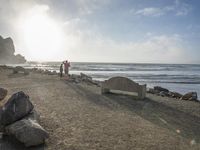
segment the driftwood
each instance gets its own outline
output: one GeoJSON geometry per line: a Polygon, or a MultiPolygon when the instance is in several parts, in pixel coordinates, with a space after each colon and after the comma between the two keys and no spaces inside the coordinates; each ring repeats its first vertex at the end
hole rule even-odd
{"type": "Polygon", "coordinates": [[[146,85],[140,85],[129,79],[124,77],[115,77],[111,78],[108,80],[104,80],[106,81],[102,82],[102,86],[101,90],[102,94],[110,92],[110,90],[115,90],[131,92],[137,93],[138,97],[141,99],[145,98],[146,94],[146,85]]]}

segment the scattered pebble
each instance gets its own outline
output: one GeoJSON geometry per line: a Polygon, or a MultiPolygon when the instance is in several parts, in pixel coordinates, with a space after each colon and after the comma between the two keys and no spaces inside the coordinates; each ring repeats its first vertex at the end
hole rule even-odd
{"type": "Polygon", "coordinates": [[[178,129],[176,131],[179,135],[181,131],[178,129]]]}
{"type": "Polygon", "coordinates": [[[191,146],[196,144],[196,141],[194,139],[190,141],[190,144],[191,146]]]}

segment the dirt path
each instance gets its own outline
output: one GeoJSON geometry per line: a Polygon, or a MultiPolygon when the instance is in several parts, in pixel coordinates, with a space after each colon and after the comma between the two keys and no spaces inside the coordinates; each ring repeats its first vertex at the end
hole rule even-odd
{"type": "Polygon", "coordinates": [[[181,111],[158,102],[151,99],[142,100],[134,100],[130,97],[117,95],[99,95],[99,88],[95,87],[74,84],[60,80],[56,77],[44,75],[32,74],[25,77],[12,77],[4,79],[0,78],[0,86],[8,88],[10,96],[14,92],[22,90],[30,95],[32,101],[35,107],[41,116],[41,123],[50,134],[50,138],[43,149],[60,150],[64,150],[68,149],[73,150],[90,150],[94,149],[101,150],[108,150],[117,149],[115,150],[144,149],[152,150],[159,149],[168,149],[172,150],[183,149],[200,149],[198,142],[200,133],[198,129],[200,121],[198,117],[181,111]]]}

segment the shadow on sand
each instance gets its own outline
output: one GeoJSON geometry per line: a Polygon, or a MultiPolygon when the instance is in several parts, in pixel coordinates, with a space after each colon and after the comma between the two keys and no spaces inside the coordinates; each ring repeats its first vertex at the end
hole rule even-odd
{"type": "Polygon", "coordinates": [[[79,94],[86,97],[86,99],[93,103],[97,104],[95,105],[100,105],[104,107],[107,107],[114,110],[118,109],[117,105],[119,104],[123,108],[132,112],[153,123],[162,127],[167,128],[174,132],[181,135],[182,136],[187,138],[194,139],[198,143],[200,143],[200,118],[196,116],[178,110],[171,107],[155,101],[146,97],[144,100],[138,100],[138,99],[131,96],[122,95],[114,94],[110,94],[102,95],[94,93],[80,86],[75,87],[71,84],[69,85],[79,94]]]}
{"type": "Polygon", "coordinates": [[[14,138],[10,136],[5,136],[1,139],[0,140],[0,150],[43,150],[46,148],[44,147],[46,146],[42,145],[35,147],[26,148],[23,144],[19,142],[14,138]]]}
{"type": "Polygon", "coordinates": [[[12,74],[8,74],[8,78],[19,78],[27,76],[28,75],[22,74],[24,73],[19,73],[15,74],[11,73],[12,74]]]}

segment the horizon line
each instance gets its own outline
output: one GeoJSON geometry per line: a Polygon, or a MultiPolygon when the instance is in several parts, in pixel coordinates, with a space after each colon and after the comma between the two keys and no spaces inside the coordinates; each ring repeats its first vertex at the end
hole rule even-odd
{"type": "MultiPolygon", "coordinates": [[[[109,64],[161,64],[166,65],[170,64],[174,65],[172,64],[177,65],[200,65],[200,63],[160,63],[146,62],[101,62],[87,61],[89,62],[85,61],[69,61],[72,63],[94,63],[109,64]]],[[[59,62],[63,62],[64,60],[62,61],[27,61],[27,63],[30,62],[34,62],[38,63],[38,62],[42,63],[46,63],[50,62],[50,63],[54,62],[58,63],[59,62]]]]}

